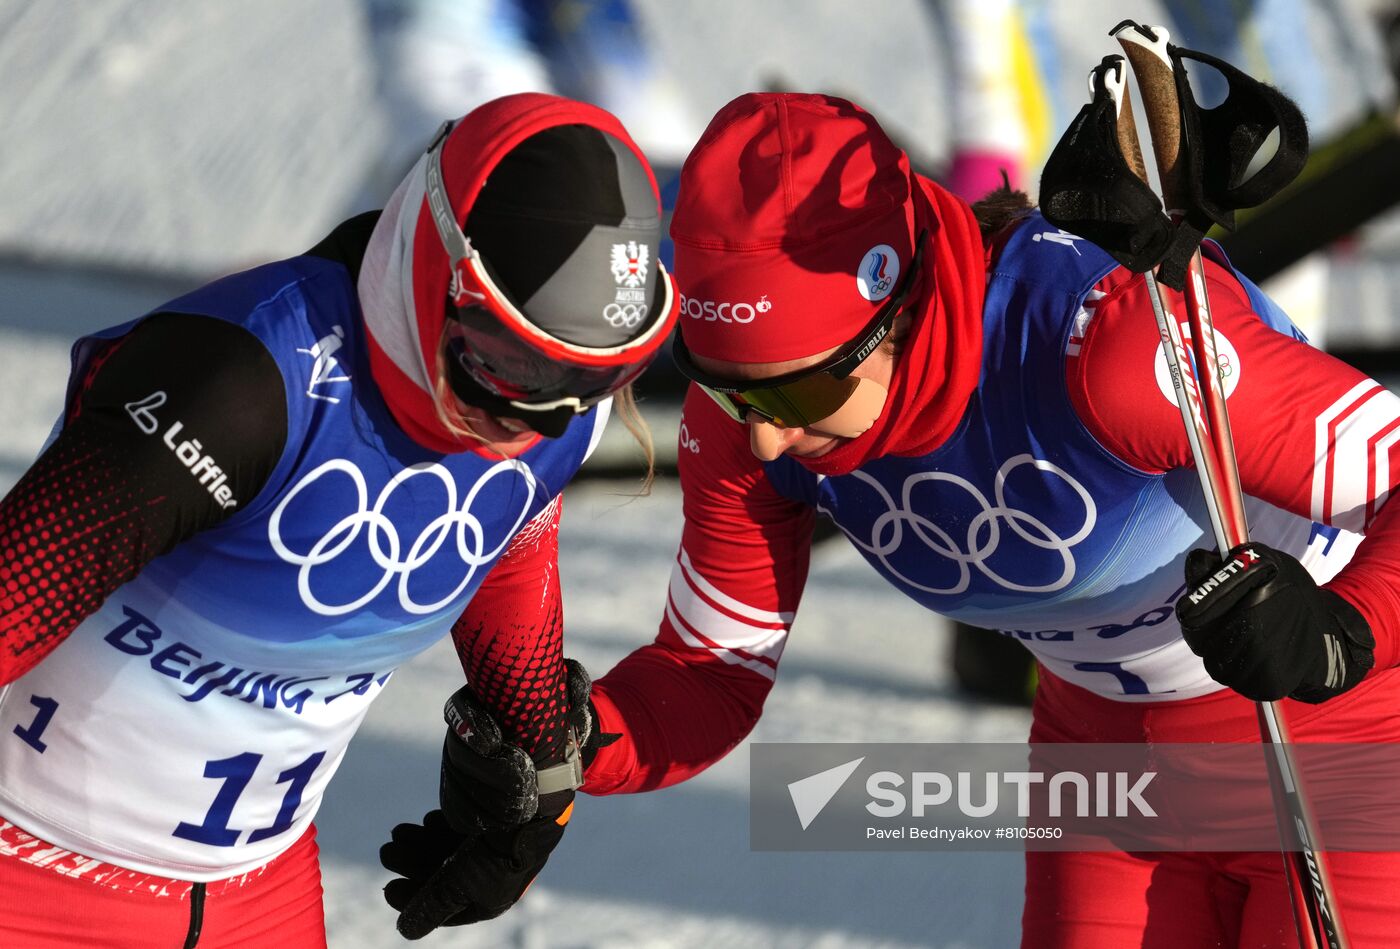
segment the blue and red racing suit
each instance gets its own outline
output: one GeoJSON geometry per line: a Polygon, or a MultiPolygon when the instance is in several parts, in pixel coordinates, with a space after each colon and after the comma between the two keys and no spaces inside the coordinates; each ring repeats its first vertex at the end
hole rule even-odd
{"type": "MultiPolygon", "coordinates": [[[[679,454],[686,523],[658,636],[594,684],[602,730],[623,735],[592,762],[585,790],[595,793],[635,791],[671,784],[702,770],[738,743],[761,715],[805,584],[814,517],[828,516],[885,580],[930,610],[1018,637],[1038,658],[1053,695],[1083,694],[1094,701],[1039,703],[1035,718],[1043,740],[1098,740],[1079,714],[1056,717],[1055,708],[1089,709],[1142,724],[1207,701],[1215,711],[1175,740],[1208,740],[1227,733],[1258,739],[1251,704],[1212,681],[1182,638],[1172,606],[1184,590],[1183,559],[1190,548],[1214,546],[1142,278],[1118,267],[1096,247],[1031,215],[1003,242],[988,272],[980,379],[953,434],[930,452],[874,458],[848,474],[820,477],[787,455],[764,465],[750,451],[748,433],[694,387],[686,401],[679,454]]],[[[1312,710],[1294,733],[1303,740],[1346,737],[1327,722],[1356,721],[1358,704],[1375,712],[1366,740],[1400,740],[1400,720],[1394,717],[1400,622],[1400,509],[1385,502],[1400,477],[1400,401],[1373,380],[1305,344],[1282,312],[1211,247],[1206,268],[1253,537],[1293,555],[1365,614],[1377,638],[1376,671],[1354,693],[1312,710]]],[[[1063,945],[1137,945],[1117,929],[1105,943],[1071,927],[1063,945]]],[[[1400,925],[1394,909],[1352,926],[1359,933],[1400,925]]],[[[1285,901],[1277,918],[1291,925],[1276,854],[1274,896],[1285,901]]],[[[1045,929],[1027,930],[1027,945],[1050,945],[1045,929]]],[[[1359,893],[1343,910],[1358,914],[1367,897],[1359,893]]]]}
{"type": "MultiPolygon", "coordinates": [[[[208,883],[211,906],[232,880],[254,881],[299,841],[297,866],[315,869],[312,817],[352,735],[397,666],[452,631],[466,672],[500,713],[507,732],[541,761],[562,750],[565,684],[555,563],[561,490],[596,445],[608,405],[576,418],[560,438],[539,440],[512,459],[473,449],[450,455],[423,448],[403,433],[371,378],[354,275],[376,215],[353,219],[309,254],[233,275],[162,306],[157,313],[83,339],[75,347],[66,415],[45,451],[0,505],[0,816],[29,844],[0,847],[0,875],[63,864],[67,881],[101,880],[105,889],[186,894],[192,882],[208,883]]],[[[319,928],[319,884],[308,897],[319,928]]]]}

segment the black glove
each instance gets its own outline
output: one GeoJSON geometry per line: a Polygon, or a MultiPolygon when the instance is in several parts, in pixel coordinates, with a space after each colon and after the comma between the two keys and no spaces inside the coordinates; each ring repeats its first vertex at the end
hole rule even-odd
{"type": "Polygon", "coordinates": [[[476,836],[465,836],[451,828],[442,810],[429,811],[421,824],[400,824],[393,829],[391,841],[380,848],[381,864],[403,878],[390,881],[383,890],[387,903],[400,913],[396,927],[404,938],[416,941],[440,926],[458,926],[494,918],[505,912],[524,894],[562,837],[571,807],[555,817],[541,816],[514,827],[489,831],[476,836]]]}
{"type": "Polygon", "coordinates": [[[453,695],[443,709],[449,726],[444,745],[440,787],[440,809],[426,814],[422,824],[400,824],[393,829],[391,841],[380,849],[381,864],[404,878],[392,880],[384,889],[386,901],[400,913],[397,927],[404,938],[419,939],[440,925],[463,925],[499,916],[521,897],[563,835],[586,762],[605,741],[593,729],[589,676],[578,663],[567,659],[570,736],[564,762],[540,769],[521,748],[504,742],[499,726],[466,685],[453,695]]]}
{"type": "Polygon", "coordinates": [[[1193,549],[1185,561],[1188,591],[1175,606],[1187,645],[1204,660],[1206,672],[1216,681],[1255,701],[1273,701],[1287,696],[1309,703],[1320,703],[1357,685],[1374,663],[1374,638],[1363,615],[1341,596],[1318,586],[1296,558],[1254,541],[1234,548],[1224,563],[1213,550],[1193,549]]]}

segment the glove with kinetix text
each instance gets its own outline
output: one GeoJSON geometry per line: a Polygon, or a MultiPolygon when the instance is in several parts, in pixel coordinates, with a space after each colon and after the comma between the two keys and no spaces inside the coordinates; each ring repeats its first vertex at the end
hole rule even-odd
{"type": "Polygon", "coordinates": [[[522,748],[506,742],[496,721],[466,685],[453,695],[443,709],[449,726],[444,744],[440,789],[440,809],[429,812],[420,824],[400,824],[393,829],[391,841],[380,849],[382,865],[401,876],[385,886],[385,898],[400,914],[397,926],[403,937],[417,940],[441,925],[463,925],[500,916],[524,894],[564,833],[585,765],[600,744],[588,698],[591,682],[580,664],[568,659],[569,736],[564,761],[541,769],[522,748]]]}
{"type": "Polygon", "coordinates": [[[1187,645],[1204,660],[1205,670],[1214,680],[1255,701],[1271,701],[1287,697],[1310,703],[1320,703],[1357,685],[1374,664],[1374,637],[1363,615],[1340,595],[1318,586],[1298,559],[1254,541],[1234,548],[1223,562],[1214,551],[1192,549],[1186,560],[1187,593],[1177,602],[1176,611],[1187,645]]]}

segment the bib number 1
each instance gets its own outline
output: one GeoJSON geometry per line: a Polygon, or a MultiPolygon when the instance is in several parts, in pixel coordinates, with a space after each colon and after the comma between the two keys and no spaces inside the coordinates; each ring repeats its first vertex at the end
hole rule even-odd
{"type": "Polygon", "coordinates": [[[41,754],[47,750],[47,743],[42,740],[41,736],[48,726],[59,706],[58,702],[52,698],[30,695],[30,703],[38,709],[36,716],[28,726],[16,726],[13,731],[21,740],[41,754]]]}

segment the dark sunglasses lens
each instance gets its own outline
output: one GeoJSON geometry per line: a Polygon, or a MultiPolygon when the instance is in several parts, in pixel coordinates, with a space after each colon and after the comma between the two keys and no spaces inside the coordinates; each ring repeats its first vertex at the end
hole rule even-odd
{"type": "Polygon", "coordinates": [[[448,321],[449,350],[469,373],[488,376],[494,387],[502,389],[501,394],[514,398],[528,397],[541,392],[558,390],[568,377],[570,366],[555,361],[531,347],[499,322],[489,310],[480,306],[460,309],[454,318],[448,321]]]}
{"type": "Polygon", "coordinates": [[[578,398],[585,407],[599,402],[639,376],[650,359],[614,366],[584,366],[559,360],[542,353],[501,324],[488,309],[473,307],[459,310],[447,323],[448,353],[472,378],[492,392],[521,403],[547,403],[568,398],[578,398]]]}
{"type": "Polygon", "coordinates": [[[700,389],[707,395],[734,421],[744,421],[744,407],[736,402],[735,398],[729,394],[720,392],[700,384],[700,389]]]}
{"type": "Polygon", "coordinates": [[[773,388],[748,390],[735,394],[736,401],[755,409],[763,415],[786,427],[798,427],[812,424],[832,415],[848,400],[859,384],[859,378],[849,377],[839,379],[822,372],[773,388]]]}

